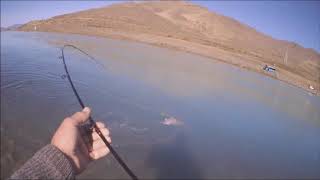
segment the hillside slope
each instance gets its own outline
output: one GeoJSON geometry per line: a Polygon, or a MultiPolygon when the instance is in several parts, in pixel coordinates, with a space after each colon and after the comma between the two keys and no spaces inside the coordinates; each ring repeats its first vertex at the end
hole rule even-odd
{"type": "Polygon", "coordinates": [[[205,8],[182,1],[158,1],[156,2],[133,2],[114,4],[110,6],[57,16],[46,20],[32,21],[22,26],[19,30],[26,31],[35,31],[54,32],[71,33],[128,39],[186,51],[221,60],[228,63],[269,75],[271,75],[262,71],[263,66],[267,64],[275,66],[277,70],[276,74],[270,76],[282,80],[316,93],[319,93],[320,85],[320,54],[313,50],[304,48],[294,43],[274,39],[257,31],[256,30],[233,19],[209,11],[205,8]],[[314,86],[315,90],[309,90],[310,85],[314,86]]]}

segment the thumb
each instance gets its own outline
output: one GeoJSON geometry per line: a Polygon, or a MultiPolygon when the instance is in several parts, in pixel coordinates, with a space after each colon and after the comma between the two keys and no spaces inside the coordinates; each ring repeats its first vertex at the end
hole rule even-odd
{"type": "Polygon", "coordinates": [[[79,125],[85,123],[88,119],[91,113],[91,111],[89,107],[85,107],[81,112],[77,112],[70,117],[72,118],[74,123],[77,125],[79,125]]]}

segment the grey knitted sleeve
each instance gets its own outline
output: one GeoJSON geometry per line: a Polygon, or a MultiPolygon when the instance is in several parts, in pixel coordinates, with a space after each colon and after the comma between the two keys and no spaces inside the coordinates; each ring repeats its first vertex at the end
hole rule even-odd
{"type": "Polygon", "coordinates": [[[57,148],[50,144],[41,149],[19,169],[9,178],[12,179],[74,179],[75,177],[73,169],[71,163],[63,153],[57,148]]]}

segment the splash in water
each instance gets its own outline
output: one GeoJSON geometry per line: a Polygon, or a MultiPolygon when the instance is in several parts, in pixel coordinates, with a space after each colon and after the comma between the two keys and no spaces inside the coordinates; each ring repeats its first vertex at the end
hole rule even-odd
{"type": "Polygon", "coordinates": [[[168,117],[170,118],[165,118],[161,123],[161,124],[169,126],[178,126],[183,125],[183,122],[173,117],[168,117]]]}

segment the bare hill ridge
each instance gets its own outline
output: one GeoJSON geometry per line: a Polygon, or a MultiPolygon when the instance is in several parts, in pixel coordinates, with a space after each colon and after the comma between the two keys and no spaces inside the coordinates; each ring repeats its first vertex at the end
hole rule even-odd
{"type": "Polygon", "coordinates": [[[154,1],[150,2],[136,2],[118,3],[105,7],[57,16],[49,19],[29,22],[20,28],[20,30],[27,31],[37,31],[70,33],[128,39],[186,51],[221,60],[225,62],[258,72],[266,74],[262,69],[265,64],[272,65],[277,68],[276,75],[272,75],[272,77],[282,80],[316,93],[319,93],[320,85],[320,54],[313,50],[304,48],[294,43],[274,39],[258,31],[231,18],[208,11],[207,9],[184,1],[154,1]],[[314,86],[315,90],[309,90],[310,85],[314,86]]]}

